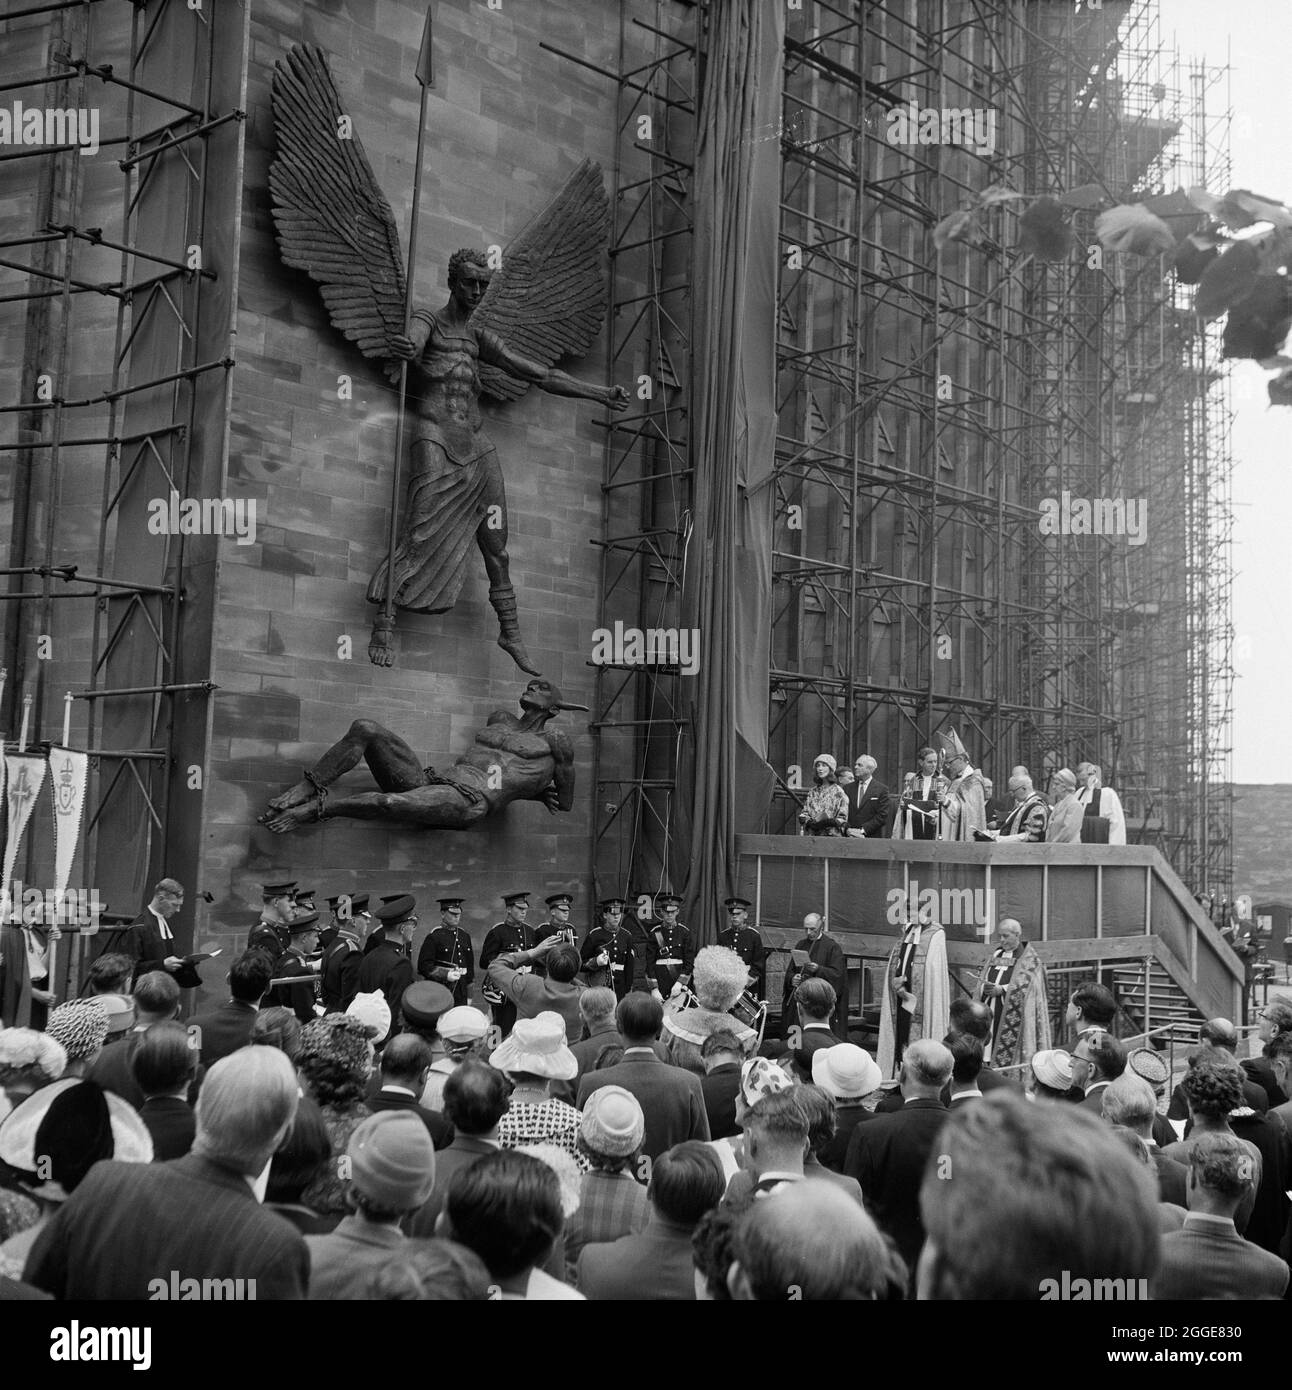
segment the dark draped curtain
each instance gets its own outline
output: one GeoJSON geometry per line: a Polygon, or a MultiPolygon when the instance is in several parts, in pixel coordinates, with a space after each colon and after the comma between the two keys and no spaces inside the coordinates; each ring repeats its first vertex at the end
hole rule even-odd
{"type": "Polygon", "coordinates": [[[715,940],[724,899],[734,887],[736,833],[761,829],[774,784],[766,761],[773,491],[769,484],[775,445],[775,355],[784,5],[763,0],[724,0],[715,5],[699,109],[694,184],[693,342],[689,399],[692,403],[693,525],[683,576],[682,622],[700,632],[701,665],[693,686],[680,766],[679,830],[688,871],[685,910],[701,945],[715,940]]]}

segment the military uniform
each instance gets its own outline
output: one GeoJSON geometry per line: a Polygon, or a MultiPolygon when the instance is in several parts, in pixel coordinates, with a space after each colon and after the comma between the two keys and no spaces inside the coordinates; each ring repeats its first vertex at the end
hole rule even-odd
{"type": "MultiPolygon", "coordinates": [[[[534,939],[535,946],[554,936],[573,945],[577,945],[576,935],[573,925],[568,919],[564,922],[555,923],[549,920],[539,924],[535,930],[534,939]]],[[[550,911],[558,906],[563,904],[567,909],[573,902],[572,894],[554,894],[544,900],[550,911]]],[[[534,962],[533,973],[545,979],[547,973],[545,960],[540,958],[534,962]]]]}
{"type": "Polygon", "coordinates": [[[612,988],[620,1000],[633,989],[635,957],[634,944],[631,934],[625,927],[613,928],[602,924],[588,933],[580,952],[589,986],[607,986],[612,988]],[[604,950],[610,958],[606,968],[595,965],[595,957],[604,950]]]}
{"type": "MultiPolygon", "coordinates": [[[[480,952],[479,964],[482,972],[486,972],[491,962],[499,955],[512,952],[531,949],[535,943],[534,929],[526,923],[503,921],[492,926],[486,936],[480,952]]],[[[500,1000],[491,999],[489,994],[498,992],[491,990],[485,993],[485,998],[489,1002],[493,1021],[499,1028],[503,1037],[509,1036],[517,1016],[515,1002],[504,997],[500,1000]]]]}
{"type": "Polygon", "coordinates": [[[262,918],[253,927],[249,935],[247,946],[248,950],[256,949],[265,952],[274,961],[276,969],[279,960],[289,947],[290,941],[290,932],[286,924],[266,922],[262,918]]]}
{"type": "Polygon", "coordinates": [[[651,949],[650,972],[660,993],[667,998],[676,984],[688,985],[693,971],[695,951],[694,938],[688,927],[679,920],[670,925],[661,920],[651,932],[651,949]],[[668,960],[678,961],[675,965],[663,964],[668,960]]]}
{"type": "Polygon", "coordinates": [[[315,974],[304,954],[298,946],[290,946],[275,963],[275,977],[302,977],[302,984],[275,985],[270,992],[270,1000],[275,1005],[290,1009],[303,1024],[315,1019],[315,974]]]}
{"type": "Polygon", "coordinates": [[[395,1033],[402,995],[415,978],[413,966],[399,938],[388,940],[384,939],[363,957],[358,973],[358,993],[382,992],[389,1006],[392,1017],[391,1034],[395,1033]]]}
{"type": "Polygon", "coordinates": [[[270,904],[284,899],[294,905],[297,883],[294,881],[276,885],[262,884],[262,894],[264,906],[260,917],[250,930],[247,946],[248,950],[257,949],[266,953],[276,963],[291,944],[291,931],[287,922],[265,921],[264,914],[270,904]]]}
{"type": "Polygon", "coordinates": [[[363,957],[357,934],[345,928],[323,952],[320,976],[322,1000],[326,1012],[345,1012],[358,991],[360,967],[363,957]]]}
{"type": "Polygon", "coordinates": [[[739,955],[755,978],[754,993],[758,999],[766,998],[765,965],[767,949],[759,933],[755,928],[745,926],[740,928],[729,927],[719,935],[717,944],[733,951],[739,955]]]}
{"type": "Polygon", "coordinates": [[[474,953],[470,935],[460,927],[441,925],[430,933],[423,941],[417,961],[417,974],[423,979],[443,985],[451,991],[454,1006],[463,1006],[469,1003],[471,986],[475,977],[474,953]],[[466,973],[451,983],[447,973],[454,968],[465,969],[466,973]]]}

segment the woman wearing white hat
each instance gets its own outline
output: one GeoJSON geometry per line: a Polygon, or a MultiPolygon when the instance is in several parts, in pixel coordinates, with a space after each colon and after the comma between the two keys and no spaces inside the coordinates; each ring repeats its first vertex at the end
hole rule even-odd
{"type": "Polygon", "coordinates": [[[814,762],[814,785],[809,791],[803,808],[798,817],[802,834],[810,836],[841,836],[846,833],[848,813],[848,795],[836,780],[836,759],[830,753],[821,753],[814,762]]]}
{"type": "Polygon", "coordinates": [[[551,1083],[572,1080],[578,1073],[578,1062],[566,1043],[565,1023],[560,1014],[546,1010],[529,1019],[518,1018],[510,1035],[495,1049],[488,1060],[491,1066],[506,1073],[514,1087],[508,1109],[498,1123],[497,1142],[501,1148],[514,1149],[529,1145],[552,1144],[568,1151],[586,1173],[589,1165],[577,1142],[582,1120],[579,1110],[551,1096],[551,1083]]]}
{"type": "Polygon", "coordinates": [[[833,1097],[836,1103],[836,1128],[834,1136],[818,1155],[821,1163],[830,1170],[841,1173],[853,1129],[873,1114],[873,1107],[865,1105],[864,1101],[881,1087],[882,1076],[879,1066],[865,1050],[851,1043],[841,1042],[827,1048],[818,1049],[811,1056],[812,1082],[833,1097]]]}

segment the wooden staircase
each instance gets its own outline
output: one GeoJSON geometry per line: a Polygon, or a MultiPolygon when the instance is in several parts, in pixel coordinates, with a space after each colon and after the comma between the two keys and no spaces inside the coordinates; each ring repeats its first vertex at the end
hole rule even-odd
{"type": "Polygon", "coordinates": [[[1197,1041],[1199,1025],[1205,1020],[1202,1012],[1156,959],[1150,958],[1121,961],[1112,971],[1114,993],[1119,1006],[1136,1029],[1145,1033],[1158,1029],[1168,1030],[1157,1035],[1162,1040],[1169,1039],[1181,1044],[1190,1044],[1197,1041]]]}

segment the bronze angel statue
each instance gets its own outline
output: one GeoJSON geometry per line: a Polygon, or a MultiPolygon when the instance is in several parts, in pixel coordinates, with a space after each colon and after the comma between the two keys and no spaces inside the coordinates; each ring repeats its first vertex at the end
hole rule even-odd
{"type": "MultiPolygon", "coordinates": [[[[411,443],[408,488],[391,569],[384,561],[368,584],[368,601],[385,605],[393,583],[395,607],[423,613],[446,613],[459,598],[474,538],[484,561],[500,632],[498,644],[524,672],[537,676],[521,635],[509,567],[506,497],[496,450],[484,428],[479,400],[515,401],[533,384],[552,394],[590,399],[622,411],[628,402],[625,389],[580,381],[553,367],[561,357],[583,354],[600,330],[607,309],[603,262],[610,214],[599,168],[585,159],[558,194],[503,253],[496,272],[481,251],[459,249],[448,261],[449,300],[439,309],[415,308],[406,333],[406,277],[394,218],[356,134],[342,139],[343,107],[323,53],[313,46],[297,46],[275,65],[272,94],[278,150],[269,175],[280,252],[286,264],[307,272],[318,285],[334,326],[370,358],[383,360],[393,380],[403,360],[410,363],[411,443]]],[[[383,611],[375,623],[368,656],[377,666],[393,665],[393,633],[383,611]]]]}

